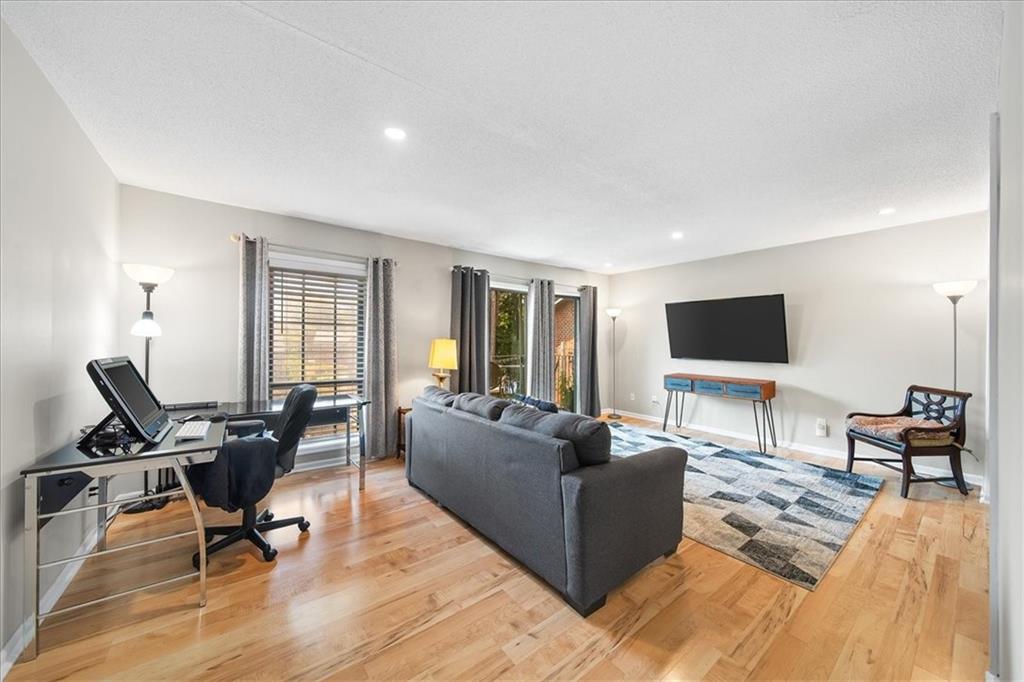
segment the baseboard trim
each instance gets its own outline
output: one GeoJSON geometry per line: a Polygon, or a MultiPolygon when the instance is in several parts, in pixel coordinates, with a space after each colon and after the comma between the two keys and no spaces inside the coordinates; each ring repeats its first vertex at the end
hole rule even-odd
{"type": "MultiPolygon", "coordinates": [[[[847,455],[845,451],[791,441],[778,440],[779,446],[821,456],[840,459],[845,463],[847,455]]],[[[734,431],[706,425],[684,423],[683,427],[710,433],[749,441],[753,444],[757,441],[753,434],[734,431]]],[[[979,487],[979,500],[987,504],[988,498],[984,477],[977,474],[965,474],[965,480],[969,483],[979,487]]],[[[660,425],[663,420],[648,414],[635,413],[617,409],[619,414],[639,419],[660,425]]],[[[926,466],[915,465],[915,470],[926,476],[935,476],[950,475],[947,470],[926,466]]],[[[611,409],[603,409],[602,414],[609,414],[611,409]]]]}

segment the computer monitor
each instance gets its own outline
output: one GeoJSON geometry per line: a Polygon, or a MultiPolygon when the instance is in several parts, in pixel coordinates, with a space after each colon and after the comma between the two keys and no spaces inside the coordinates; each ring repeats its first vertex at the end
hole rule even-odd
{"type": "Polygon", "coordinates": [[[152,443],[158,442],[170,424],[169,417],[132,362],[127,356],[94,360],[87,364],[87,372],[113,412],[127,429],[136,437],[152,443]]]}

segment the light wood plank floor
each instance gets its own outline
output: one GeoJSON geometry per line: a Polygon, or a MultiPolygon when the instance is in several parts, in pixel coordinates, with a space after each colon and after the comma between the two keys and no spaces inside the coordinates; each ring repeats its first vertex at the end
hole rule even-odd
{"type": "MultiPolygon", "coordinates": [[[[308,536],[288,528],[268,534],[280,552],[275,563],[265,563],[245,543],[212,558],[208,607],[197,610],[195,581],[85,609],[43,629],[39,659],[14,666],[9,679],[284,679],[449,678],[730,679],[983,679],[987,658],[987,506],[937,485],[914,485],[910,502],[899,498],[896,476],[867,463],[859,469],[888,476],[880,495],[816,591],[809,592],[692,541],[684,540],[675,556],[655,562],[610,595],[606,606],[585,621],[521,566],[407,485],[401,465],[392,460],[371,467],[363,494],[352,471],[332,469],[293,475],[279,481],[270,501],[277,516],[304,514],[313,524],[308,536]]],[[[87,561],[60,604],[64,606],[124,585],[126,575],[140,585],[190,569],[191,545],[186,539],[87,561]]],[[[111,545],[189,527],[187,506],[176,502],[158,513],[119,517],[109,532],[111,545]]],[[[840,468],[841,461],[785,451],[780,454],[840,468]]],[[[748,447],[748,443],[682,429],[683,433],[748,447]]],[[[225,513],[205,509],[208,522],[224,522],[225,513]]]]}

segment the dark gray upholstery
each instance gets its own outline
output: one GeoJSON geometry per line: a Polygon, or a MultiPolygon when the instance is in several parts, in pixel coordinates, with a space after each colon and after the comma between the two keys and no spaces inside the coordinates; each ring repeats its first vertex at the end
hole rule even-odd
{"type": "Polygon", "coordinates": [[[438,501],[548,582],[578,611],[585,616],[602,605],[606,594],[638,570],[663,554],[674,552],[682,537],[682,485],[687,453],[679,448],[665,448],[592,466],[581,466],[572,442],[417,398],[408,419],[406,471],[409,482],[438,501]]]}
{"type": "Polygon", "coordinates": [[[421,395],[424,400],[434,402],[446,407],[451,407],[455,400],[456,395],[450,391],[438,386],[432,385],[425,387],[421,395]]]}
{"type": "Polygon", "coordinates": [[[457,410],[470,413],[494,421],[498,419],[505,408],[513,404],[510,401],[470,392],[457,394],[452,406],[457,410]]]}
{"type": "Polygon", "coordinates": [[[538,433],[572,442],[578,459],[582,467],[610,462],[611,434],[607,424],[589,417],[568,412],[556,413],[549,413],[530,406],[512,405],[502,412],[499,422],[538,433]]]}

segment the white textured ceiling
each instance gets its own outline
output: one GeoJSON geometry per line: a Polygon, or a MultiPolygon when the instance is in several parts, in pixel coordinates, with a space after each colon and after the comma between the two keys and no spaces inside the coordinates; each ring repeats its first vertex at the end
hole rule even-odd
{"type": "Polygon", "coordinates": [[[1001,10],[998,3],[864,2],[782,3],[310,3],[2,2],[2,15],[56,87],[117,177],[124,183],[474,250],[599,271],[614,272],[862,231],[983,209],[987,206],[987,118],[996,107],[1001,10]],[[403,145],[382,138],[387,125],[408,130],[403,145]],[[878,216],[882,206],[896,206],[896,214],[878,216]]]}

